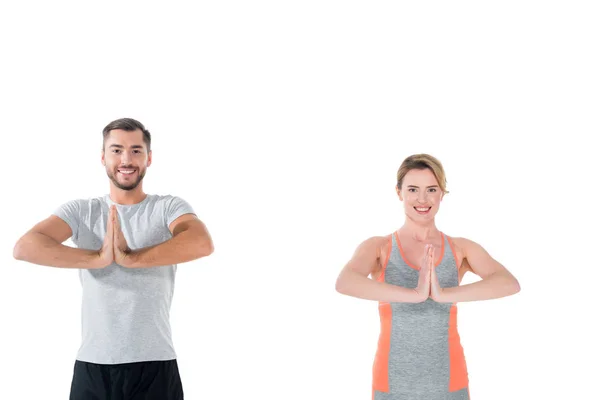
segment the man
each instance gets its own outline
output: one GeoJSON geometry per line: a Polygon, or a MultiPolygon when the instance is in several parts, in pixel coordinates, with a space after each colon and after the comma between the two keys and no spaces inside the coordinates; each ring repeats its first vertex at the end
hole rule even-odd
{"type": "Polygon", "coordinates": [[[152,159],[150,134],[140,122],[126,118],[111,122],[103,130],[102,162],[110,180],[110,193],[102,197],[69,201],[56,209],[52,215],[37,224],[15,243],[14,254],[16,259],[47,266],[78,269],[82,286],[82,342],[75,361],[70,400],[114,400],[141,399],[180,400],[184,398],[172,340],[169,314],[177,264],[208,256],[213,252],[212,239],[205,226],[196,216],[191,206],[180,197],[145,194],[142,188],[143,179],[152,159]],[[77,248],[62,245],[70,237],[77,248]]]}

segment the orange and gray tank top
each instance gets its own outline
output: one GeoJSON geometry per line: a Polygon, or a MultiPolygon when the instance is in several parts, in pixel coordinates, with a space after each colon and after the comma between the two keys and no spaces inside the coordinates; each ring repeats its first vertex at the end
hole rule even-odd
{"type": "MultiPolygon", "coordinates": [[[[420,303],[379,303],[381,329],[373,371],[373,400],[469,400],[468,376],[464,354],[457,328],[457,306],[452,303],[438,303],[430,298],[420,303]]],[[[391,243],[379,280],[394,285],[410,288],[416,288],[418,282],[419,266],[411,265],[405,256],[397,232],[389,236],[391,243]]],[[[442,233],[442,248],[436,253],[435,268],[441,288],[458,286],[459,282],[458,268],[454,250],[448,238],[442,233]]]]}

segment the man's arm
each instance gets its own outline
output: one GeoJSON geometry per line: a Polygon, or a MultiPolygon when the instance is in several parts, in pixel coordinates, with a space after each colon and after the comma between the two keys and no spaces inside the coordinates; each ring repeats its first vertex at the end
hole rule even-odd
{"type": "Polygon", "coordinates": [[[50,217],[38,223],[20,238],[15,245],[13,251],[14,258],[18,260],[40,265],[65,268],[76,268],[85,269],[100,268],[101,261],[100,252],[96,251],[75,248],[61,244],[72,236],[72,230],[68,224],[62,219],[52,214],[50,217]]]}
{"type": "MultiPolygon", "coordinates": [[[[169,229],[174,237],[157,245],[131,251],[119,257],[116,253],[117,263],[129,268],[143,268],[183,263],[208,256],[213,253],[214,249],[212,239],[204,223],[197,218],[194,214],[189,213],[180,216],[170,224],[169,229]]],[[[115,248],[115,252],[119,251],[115,248]]]]}
{"type": "MultiPolygon", "coordinates": [[[[432,287],[432,298],[439,302],[462,302],[495,299],[512,295],[520,292],[520,285],[516,278],[500,263],[496,260],[479,244],[467,239],[461,238],[455,238],[454,241],[464,254],[466,264],[471,272],[481,277],[480,281],[469,284],[446,288],[436,290],[432,287]]],[[[437,282],[437,278],[432,278],[432,285],[437,282]]]]}

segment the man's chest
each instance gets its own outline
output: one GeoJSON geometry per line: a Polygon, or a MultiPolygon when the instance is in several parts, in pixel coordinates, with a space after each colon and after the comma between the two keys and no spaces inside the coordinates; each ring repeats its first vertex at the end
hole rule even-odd
{"type": "MultiPolygon", "coordinates": [[[[120,224],[121,229],[129,247],[133,250],[153,246],[168,240],[172,237],[171,233],[162,219],[155,216],[147,215],[133,215],[119,216],[120,224]]],[[[107,223],[108,215],[101,214],[96,217],[92,216],[84,220],[79,228],[79,234],[75,243],[79,248],[94,249],[98,249],[101,247],[106,235],[107,229],[107,223]]]]}

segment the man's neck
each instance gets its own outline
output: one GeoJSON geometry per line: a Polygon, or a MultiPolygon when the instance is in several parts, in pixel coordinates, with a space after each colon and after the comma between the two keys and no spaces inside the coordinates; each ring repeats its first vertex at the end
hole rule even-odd
{"type": "Polygon", "coordinates": [[[139,203],[143,201],[147,196],[144,192],[140,185],[132,190],[123,190],[111,185],[110,192],[110,197],[111,201],[117,204],[124,205],[131,205],[139,203]]]}

